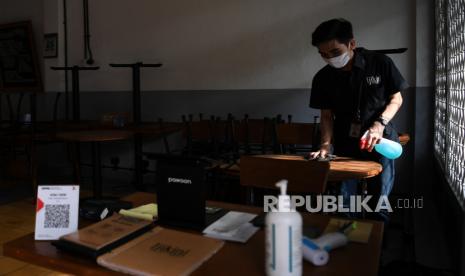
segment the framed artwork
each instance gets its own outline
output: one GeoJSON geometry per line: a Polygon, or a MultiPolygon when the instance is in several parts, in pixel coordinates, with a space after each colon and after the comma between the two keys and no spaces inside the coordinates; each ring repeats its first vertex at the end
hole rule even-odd
{"type": "Polygon", "coordinates": [[[37,53],[33,37],[32,26],[30,22],[18,22],[15,23],[0,25],[0,92],[42,92],[43,90],[40,69],[37,57],[37,53]]]}
{"type": "Polygon", "coordinates": [[[57,58],[58,56],[58,34],[56,33],[51,33],[49,34],[44,34],[44,42],[43,57],[46,58],[57,58]]]}

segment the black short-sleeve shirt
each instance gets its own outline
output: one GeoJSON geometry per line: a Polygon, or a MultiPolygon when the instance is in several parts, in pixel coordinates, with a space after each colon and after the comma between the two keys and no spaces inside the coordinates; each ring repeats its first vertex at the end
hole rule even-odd
{"type": "MultiPolygon", "coordinates": [[[[328,65],[322,68],[313,78],[310,102],[310,107],[320,109],[330,109],[334,115],[334,127],[333,131],[334,143],[336,154],[351,154],[354,150],[358,152],[358,139],[349,137],[350,125],[357,117],[358,109],[362,125],[362,133],[371,126],[376,119],[380,116],[385,109],[391,95],[406,89],[408,85],[391,59],[385,55],[361,48],[357,48],[355,51],[353,67],[351,71],[346,71],[334,68],[328,65]]],[[[389,124],[385,130],[384,136],[393,139],[398,139],[396,133],[393,129],[392,124],[389,124]]]]}

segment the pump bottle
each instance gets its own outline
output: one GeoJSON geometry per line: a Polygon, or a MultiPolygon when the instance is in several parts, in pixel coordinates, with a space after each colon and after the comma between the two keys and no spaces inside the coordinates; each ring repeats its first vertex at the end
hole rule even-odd
{"type": "Polygon", "coordinates": [[[266,241],[266,274],[272,276],[293,276],[302,275],[302,217],[291,205],[290,196],[286,194],[288,180],[282,180],[275,184],[280,190],[277,209],[273,210],[267,214],[265,221],[266,241]]]}

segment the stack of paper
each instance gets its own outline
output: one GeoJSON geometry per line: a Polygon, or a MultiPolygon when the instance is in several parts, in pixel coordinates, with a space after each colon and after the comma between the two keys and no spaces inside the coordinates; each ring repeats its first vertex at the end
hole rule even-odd
{"type": "Polygon", "coordinates": [[[208,237],[224,240],[235,241],[244,243],[255,233],[260,229],[252,225],[253,224],[249,222],[258,215],[253,214],[233,211],[231,211],[209,226],[203,231],[203,234],[208,237]]]}

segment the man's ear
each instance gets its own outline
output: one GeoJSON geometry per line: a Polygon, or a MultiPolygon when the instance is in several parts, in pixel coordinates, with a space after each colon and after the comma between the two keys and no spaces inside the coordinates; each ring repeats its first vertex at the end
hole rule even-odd
{"type": "Polygon", "coordinates": [[[356,42],[355,39],[351,39],[349,42],[349,47],[347,47],[351,50],[355,50],[356,46],[356,42]]]}

